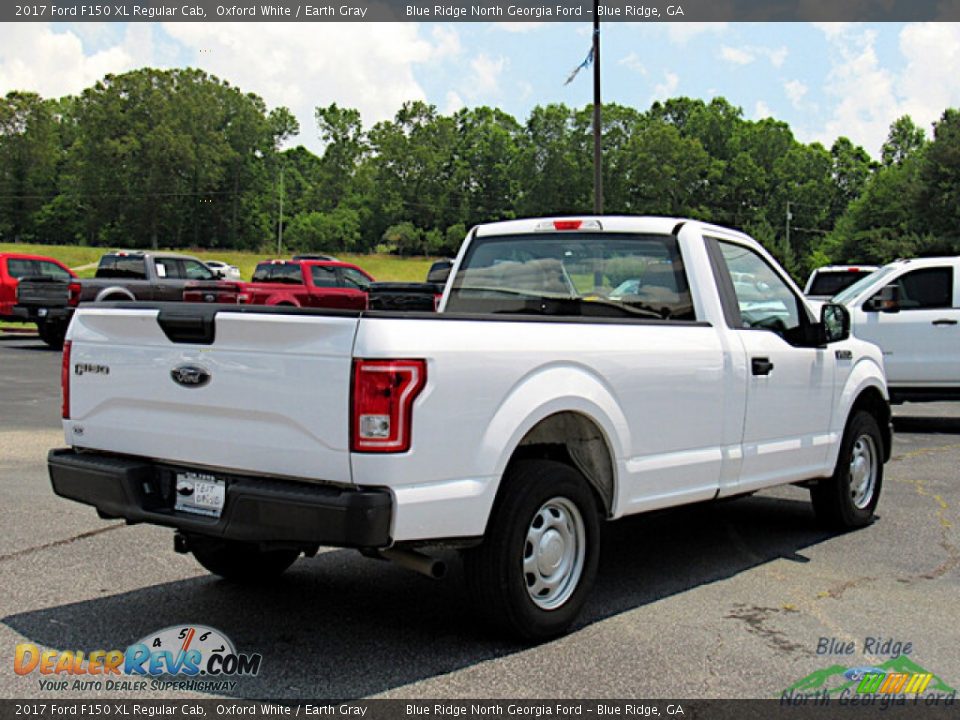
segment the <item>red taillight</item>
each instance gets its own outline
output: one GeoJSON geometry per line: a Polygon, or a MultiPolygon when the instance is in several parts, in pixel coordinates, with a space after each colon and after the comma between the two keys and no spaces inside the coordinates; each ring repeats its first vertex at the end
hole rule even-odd
{"type": "Polygon", "coordinates": [[[79,306],[82,288],[80,282],[70,282],[68,285],[68,298],[67,302],[69,306],[74,307],[79,306]]]}
{"type": "Polygon", "coordinates": [[[583,220],[555,220],[553,223],[555,229],[559,231],[567,231],[580,229],[583,220]]]}
{"type": "Polygon", "coordinates": [[[351,448],[354,452],[400,453],[409,450],[411,442],[412,405],[426,383],[426,362],[422,360],[355,360],[353,366],[351,448]]]}
{"type": "Polygon", "coordinates": [[[61,381],[62,397],[62,419],[69,419],[70,415],[70,384],[69,386],[70,371],[71,341],[64,342],[62,354],[61,381]]]}

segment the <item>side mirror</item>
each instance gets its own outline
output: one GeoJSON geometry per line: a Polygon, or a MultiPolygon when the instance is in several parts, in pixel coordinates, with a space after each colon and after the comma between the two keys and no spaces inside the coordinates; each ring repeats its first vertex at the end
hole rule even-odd
{"type": "Polygon", "coordinates": [[[453,260],[440,260],[433,263],[428,272],[427,279],[427,283],[445,284],[453,265],[453,260]]]}
{"type": "Polygon", "coordinates": [[[823,332],[823,339],[825,343],[829,344],[847,339],[850,335],[850,314],[846,307],[840,304],[826,303],[821,308],[821,325],[823,332]]]}
{"type": "Polygon", "coordinates": [[[878,312],[895,313],[899,312],[901,308],[900,299],[900,288],[898,284],[894,283],[886,286],[878,293],[871,297],[864,305],[864,310],[872,312],[878,312]]]}

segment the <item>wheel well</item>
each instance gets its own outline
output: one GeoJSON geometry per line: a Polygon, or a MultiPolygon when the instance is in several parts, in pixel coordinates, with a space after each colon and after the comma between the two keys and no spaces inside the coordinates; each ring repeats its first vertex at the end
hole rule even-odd
{"type": "Polygon", "coordinates": [[[123,293],[117,292],[111,292],[106,295],[97,299],[98,303],[99,302],[128,301],[133,300],[132,296],[123,293]]]}
{"type": "Polygon", "coordinates": [[[608,517],[613,511],[615,483],[612,456],[605,437],[599,426],[592,420],[584,415],[574,412],[560,412],[543,419],[526,434],[515,450],[510,461],[521,459],[549,459],[569,465],[585,476],[600,500],[608,517]]]}
{"type": "Polygon", "coordinates": [[[856,399],[851,409],[850,416],[860,410],[870,413],[876,420],[880,430],[884,445],[883,452],[884,461],[889,460],[892,448],[891,413],[890,406],[876,387],[868,387],[856,399]]]}

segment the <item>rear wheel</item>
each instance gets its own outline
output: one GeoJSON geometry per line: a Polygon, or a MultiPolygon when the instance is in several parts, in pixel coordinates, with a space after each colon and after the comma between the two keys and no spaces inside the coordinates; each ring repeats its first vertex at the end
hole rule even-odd
{"type": "Polygon", "coordinates": [[[262,550],[255,544],[201,536],[188,536],[188,547],[200,564],[210,572],[232,581],[253,583],[265,581],[277,577],[290,567],[300,554],[298,550],[262,550]]]}
{"type": "Polygon", "coordinates": [[[494,625],[524,639],[539,641],[558,636],[567,631],[582,609],[595,577],[599,554],[599,510],[594,494],[581,474],[569,466],[552,460],[513,462],[506,475],[483,544],[464,553],[464,566],[469,590],[479,610],[494,625]]]}
{"type": "Polygon", "coordinates": [[[862,527],[871,522],[880,497],[883,475],[883,442],[879,427],[873,415],[864,411],[857,411],[851,417],[846,427],[834,474],[828,479],[824,479],[811,488],[811,498],[818,521],[825,526],[838,529],[848,529],[862,527]]]}
{"type": "Polygon", "coordinates": [[[64,323],[44,321],[37,321],[38,334],[41,340],[54,350],[61,350],[64,343],[66,332],[66,326],[64,323]]]}

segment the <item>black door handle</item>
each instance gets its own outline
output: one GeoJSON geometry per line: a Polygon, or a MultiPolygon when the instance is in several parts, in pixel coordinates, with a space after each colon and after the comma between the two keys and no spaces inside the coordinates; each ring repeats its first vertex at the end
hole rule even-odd
{"type": "Polygon", "coordinates": [[[765,376],[769,374],[775,366],[767,357],[751,358],[751,366],[753,375],[765,376]]]}
{"type": "Polygon", "coordinates": [[[932,325],[937,326],[944,326],[957,325],[959,321],[951,319],[937,319],[932,322],[932,325]]]}

